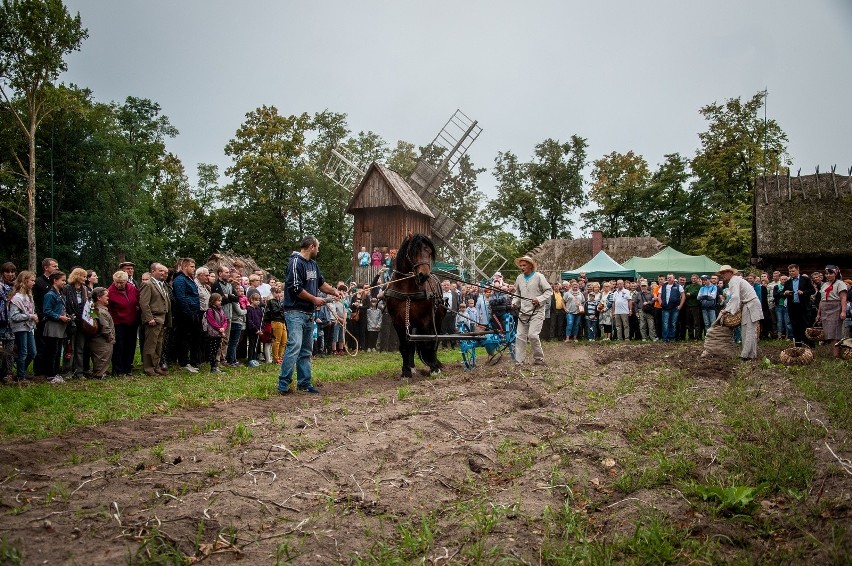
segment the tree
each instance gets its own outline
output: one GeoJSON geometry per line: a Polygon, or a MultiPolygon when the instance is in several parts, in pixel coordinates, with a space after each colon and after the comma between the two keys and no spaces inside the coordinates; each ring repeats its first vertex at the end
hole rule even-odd
{"type": "Polygon", "coordinates": [[[677,153],[664,155],[665,160],[650,178],[648,198],[652,208],[649,212],[649,220],[651,227],[651,234],[670,246],[680,250],[691,249],[687,244],[689,239],[700,232],[705,226],[705,213],[700,194],[696,195],[687,183],[690,177],[687,160],[677,153]]]}
{"type": "MultiPolygon", "coordinates": [[[[80,16],[72,17],[60,0],[4,0],[0,12],[0,93],[5,107],[13,116],[28,145],[28,163],[26,167],[18,158],[17,164],[21,174],[26,180],[28,261],[29,270],[36,271],[37,253],[35,225],[36,207],[36,136],[39,125],[56,107],[52,84],[67,67],[63,57],[80,48],[82,41],[88,37],[88,31],[82,27],[80,16]],[[22,99],[23,109],[14,102],[16,95],[22,99]]],[[[20,216],[20,211],[11,209],[20,216]]]]}
{"type": "Polygon", "coordinates": [[[494,175],[498,182],[498,197],[489,203],[489,212],[495,216],[495,220],[507,222],[518,230],[525,247],[533,247],[548,239],[571,237],[571,228],[575,222],[571,216],[585,204],[587,199],[583,189],[582,169],[587,165],[586,155],[587,141],[574,134],[568,142],[561,143],[553,139],[547,139],[535,146],[534,159],[528,163],[521,163],[512,152],[500,152],[495,159],[494,175]]]}
{"type": "Polygon", "coordinates": [[[787,137],[775,120],[765,120],[758,115],[765,101],[766,91],[760,91],[744,102],[737,98],[732,98],[721,104],[715,102],[701,108],[700,112],[709,123],[707,131],[699,133],[701,145],[691,163],[693,173],[697,178],[696,182],[708,196],[708,205],[711,211],[730,212],[743,203],[751,203],[754,179],[759,175],[777,170],[781,165],[790,164],[787,154],[787,137]]]}
{"type": "Polygon", "coordinates": [[[644,158],[629,150],[625,155],[614,151],[594,161],[589,199],[596,204],[597,208],[581,215],[584,220],[593,228],[602,230],[605,237],[639,236],[650,234],[651,229],[649,213],[653,210],[649,202],[651,195],[648,185],[650,174],[647,163],[644,158]]]}
{"type": "MultiPolygon", "coordinates": [[[[731,238],[733,234],[751,233],[751,209],[754,187],[754,180],[757,176],[778,170],[781,166],[791,164],[787,152],[787,137],[775,120],[766,120],[758,114],[765,102],[767,91],[759,91],[745,102],[735,97],[720,104],[715,102],[701,108],[700,112],[709,122],[708,130],[699,134],[701,145],[691,163],[695,181],[691,192],[702,197],[706,211],[707,229],[704,234],[708,239],[731,238]]],[[[710,256],[724,260],[746,257],[750,251],[749,240],[734,239],[746,245],[745,255],[737,253],[727,256],[710,256]]],[[[705,249],[699,244],[698,249],[705,249]]]]}

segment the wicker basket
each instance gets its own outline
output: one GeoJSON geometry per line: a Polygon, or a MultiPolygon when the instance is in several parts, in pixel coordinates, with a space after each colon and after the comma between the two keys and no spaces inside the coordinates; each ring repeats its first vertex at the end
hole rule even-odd
{"type": "Polygon", "coordinates": [[[805,336],[810,340],[815,342],[824,341],[826,336],[822,327],[812,327],[805,330],[805,336]]]}
{"type": "Polygon", "coordinates": [[[790,347],[781,351],[780,356],[780,361],[786,365],[807,365],[813,362],[814,358],[812,350],[806,347],[790,347]]]}
{"type": "Polygon", "coordinates": [[[742,311],[733,314],[731,313],[726,313],[721,316],[720,323],[724,326],[731,328],[735,328],[741,325],[742,317],[742,311]]]}
{"type": "Polygon", "coordinates": [[[840,355],[839,357],[844,360],[852,360],[852,348],[837,346],[839,350],[840,355]]]}

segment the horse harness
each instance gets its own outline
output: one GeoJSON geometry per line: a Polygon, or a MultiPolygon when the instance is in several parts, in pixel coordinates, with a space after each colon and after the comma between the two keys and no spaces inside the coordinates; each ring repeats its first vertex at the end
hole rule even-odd
{"type": "Polygon", "coordinates": [[[430,274],[422,289],[415,292],[402,292],[390,287],[396,280],[391,280],[384,291],[384,296],[400,300],[404,300],[406,304],[405,311],[406,334],[410,337],[410,307],[412,301],[419,301],[430,300],[433,302],[432,315],[433,330],[437,336],[437,326],[435,318],[436,308],[439,305],[443,305],[443,292],[441,289],[439,280],[435,274],[430,274]]]}

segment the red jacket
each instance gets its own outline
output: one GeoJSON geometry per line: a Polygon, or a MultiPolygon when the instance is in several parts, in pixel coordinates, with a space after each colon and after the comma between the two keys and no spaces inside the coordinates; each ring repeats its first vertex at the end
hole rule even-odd
{"type": "Polygon", "coordinates": [[[109,297],[109,311],[115,325],[133,325],[138,323],[140,317],[139,312],[138,292],[135,286],[128,283],[123,291],[116,288],[113,283],[108,289],[109,297]]]}

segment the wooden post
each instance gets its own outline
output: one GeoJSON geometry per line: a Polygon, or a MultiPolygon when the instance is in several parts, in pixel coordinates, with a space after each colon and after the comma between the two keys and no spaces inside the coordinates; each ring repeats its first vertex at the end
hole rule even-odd
{"type": "Polygon", "coordinates": [[[777,168],[776,170],[775,177],[776,185],[776,189],[777,195],[780,201],[781,195],[781,191],[779,181],[779,176],[777,168]]]}
{"type": "Polygon", "coordinates": [[[851,166],[848,170],[848,179],[849,183],[850,195],[852,195],[852,168],[851,166]]]}
{"type": "Polygon", "coordinates": [[[798,179],[800,185],[800,189],[802,192],[803,200],[807,200],[807,198],[805,188],[802,180],[801,179],[801,169],[799,168],[797,172],[797,181],[798,179]]]}
{"type": "Polygon", "coordinates": [[[819,167],[817,164],[816,169],[816,174],[815,176],[818,199],[822,200],[821,199],[821,191],[819,183],[819,167]]]}
{"type": "Polygon", "coordinates": [[[788,194],[790,197],[792,193],[791,184],[791,178],[790,169],[788,166],[787,171],[787,184],[788,194]]]}
{"type": "Polygon", "coordinates": [[[763,182],[764,196],[765,204],[768,204],[767,180],[767,178],[765,174],[763,176],[763,182]]]}
{"type": "Polygon", "coordinates": [[[836,164],[831,166],[831,179],[835,194],[836,197],[839,198],[839,194],[837,188],[835,177],[836,164]]]}

